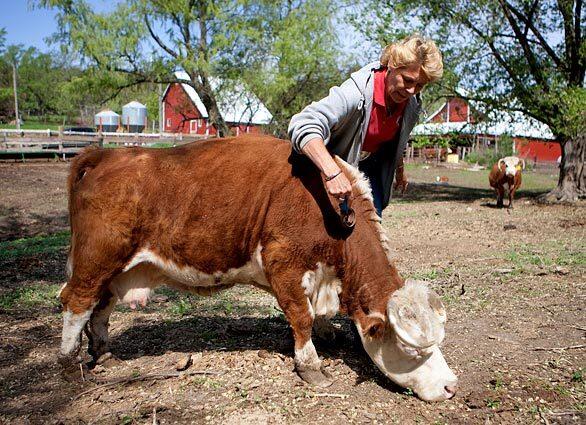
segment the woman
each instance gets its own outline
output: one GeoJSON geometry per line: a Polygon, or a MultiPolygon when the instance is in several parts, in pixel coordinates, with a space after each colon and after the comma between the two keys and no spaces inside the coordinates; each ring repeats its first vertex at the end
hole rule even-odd
{"type": "Polygon", "coordinates": [[[443,71],[442,56],[434,42],[416,34],[389,45],[383,50],[380,61],[372,63],[354,73],[342,85],[331,88],[328,96],[317,102],[313,102],[292,118],[288,131],[294,150],[309,157],[325,176],[327,192],[342,200],[351,194],[351,184],[332,158],[332,154],[338,155],[364,172],[371,184],[375,206],[380,217],[390,200],[393,180],[397,169],[397,185],[405,189],[407,183],[403,170],[402,156],[412,129],[417,121],[421,106],[418,94],[425,85],[441,78],[443,71]]]}

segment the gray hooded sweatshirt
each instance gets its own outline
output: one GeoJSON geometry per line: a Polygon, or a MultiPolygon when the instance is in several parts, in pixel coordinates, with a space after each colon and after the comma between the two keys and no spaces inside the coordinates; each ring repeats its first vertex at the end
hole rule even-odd
{"type": "MultiPolygon", "coordinates": [[[[328,96],[307,106],[299,113],[293,116],[289,125],[288,134],[294,150],[301,154],[304,146],[311,140],[318,137],[323,140],[329,152],[339,156],[354,166],[358,166],[361,148],[367,132],[372,108],[374,87],[374,71],[383,68],[378,60],[366,66],[351,75],[351,77],[339,86],[335,86],[330,89],[328,96]]],[[[411,97],[404,111],[399,136],[398,143],[387,143],[380,151],[381,164],[379,177],[384,187],[383,208],[387,206],[391,197],[393,180],[398,157],[402,155],[407,143],[411,132],[417,121],[421,107],[420,103],[416,97],[411,97]]]]}

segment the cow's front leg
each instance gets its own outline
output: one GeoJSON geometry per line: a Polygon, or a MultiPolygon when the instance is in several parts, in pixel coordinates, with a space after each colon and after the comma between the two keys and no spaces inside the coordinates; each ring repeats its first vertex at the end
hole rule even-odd
{"type": "Polygon", "coordinates": [[[511,188],[509,192],[509,200],[508,209],[512,209],[513,208],[513,204],[514,194],[515,192],[513,188],[511,188]]]}
{"type": "Polygon", "coordinates": [[[501,184],[496,190],[497,196],[497,202],[496,204],[497,208],[501,208],[505,205],[503,205],[504,193],[504,188],[501,184]]]}
{"type": "Polygon", "coordinates": [[[295,365],[297,373],[305,381],[315,386],[326,387],[332,384],[331,376],[327,376],[322,369],[322,365],[311,338],[313,319],[313,310],[301,285],[302,273],[295,273],[291,271],[286,271],[269,276],[277,301],[284,312],[292,329],[295,345],[295,365]]]}
{"type": "Polygon", "coordinates": [[[88,352],[92,357],[94,362],[98,362],[101,356],[108,352],[109,348],[108,326],[110,316],[117,302],[117,297],[108,290],[102,297],[99,302],[93,310],[92,314],[85,328],[85,332],[89,339],[88,348],[88,352]]]}

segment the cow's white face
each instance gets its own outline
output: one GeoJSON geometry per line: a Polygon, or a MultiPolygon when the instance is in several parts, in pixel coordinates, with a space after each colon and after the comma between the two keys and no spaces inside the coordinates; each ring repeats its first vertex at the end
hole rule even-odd
{"type": "Polygon", "coordinates": [[[394,382],[403,387],[412,389],[424,401],[441,401],[449,399],[455,394],[458,379],[447,364],[439,348],[444,336],[445,310],[438,295],[429,289],[425,283],[408,280],[403,288],[395,292],[388,303],[387,312],[390,324],[386,324],[383,335],[374,339],[365,335],[357,322],[357,327],[366,351],[381,371],[394,382]]]}
{"type": "Polygon", "coordinates": [[[508,176],[515,176],[517,172],[523,168],[521,160],[517,157],[513,156],[509,156],[509,157],[502,158],[500,161],[505,164],[505,174],[508,176]]]}

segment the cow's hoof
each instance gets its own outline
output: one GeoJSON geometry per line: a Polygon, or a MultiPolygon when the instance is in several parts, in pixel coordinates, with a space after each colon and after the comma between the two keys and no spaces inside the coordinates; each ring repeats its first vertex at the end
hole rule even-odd
{"type": "Polygon", "coordinates": [[[298,375],[306,382],[312,385],[323,388],[330,387],[333,383],[333,377],[329,373],[322,369],[305,368],[297,366],[297,371],[298,375]]]}
{"type": "Polygon", "coordinates": [[[120,364],[124,362],[115,356],[110,352],[105,352],[107,353],[102,354],[94,363],[95,366],[99,365],[104,367],[105,368],[109,368],[120,364]]]}
{"type": "Polygon", "coordinates": [[[76,363],[71,363],[66,366],[65,364],[61,362],[62,366],[61,377],[62,375],[63,379],[69,382],[78,382],[88,380],[88,369],[87,365],[78,362],[76,363]]]}

